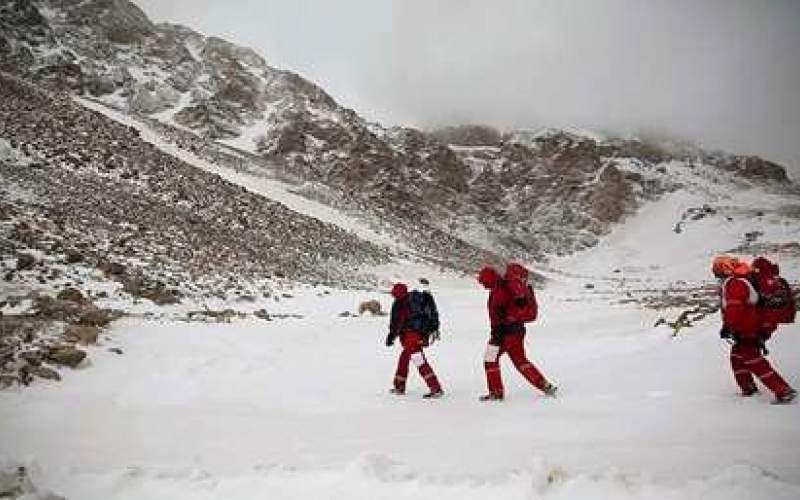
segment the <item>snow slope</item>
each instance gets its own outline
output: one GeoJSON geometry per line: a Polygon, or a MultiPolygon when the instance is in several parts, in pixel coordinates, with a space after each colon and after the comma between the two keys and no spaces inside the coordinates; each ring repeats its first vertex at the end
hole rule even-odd
{"type": "Polygon", "coordinates": [[[292,192],[292,186],[279,180],[247,172],[239,171],[206,161],[194,154],[166,141],[148,127],[126,114],[89,99],[75,98],[81,105],[138,130],[141,138],[167,153],[195,167],[218,175],[228,181],[241,186],[250,191],[280,203],[295,212],[312,217],[339,227],[358,236],[362,239],[398,250],[407,249],[401,243],[386,234],[376,232],[360,221],[326,205],[309,199],[292,192]]]}
{"type": "MultiPolygon", "coordinates": [[[[665,286],[679,282],[710,281],[709,266],[714,256],[723,253],[732,253],[745,258],[756,256],[749,252],[736,252],[746,241],[748,232],[761,232],[756,242],[766,242],[777,245],[800,241],[800,220],[782,215],[782,210],[793,207],[793,198],[769,192],[763,188],[752,187],[737,189],[729,183],[715,182],[714,177],[706,179],[686,171],[686,165],[676,163],[672,174],[675,180],[692,179],[688,185],[655,201],[646,204],[594,248],[565,257],[554,257],[549,264],[553,268],[584,279],[617,282],[624,280],[631,285],[665,286]],[[690,216],[705,205],[715,212],[697,220],[690,216]]],[[[785,270],[800,268],[800,255],[784,255],[774,252],[766,252],[767,256],[781,263],[785,270]]]]}

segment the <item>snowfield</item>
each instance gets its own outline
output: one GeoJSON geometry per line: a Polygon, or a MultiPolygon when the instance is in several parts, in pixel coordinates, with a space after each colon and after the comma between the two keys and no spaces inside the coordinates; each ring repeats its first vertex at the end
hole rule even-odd
{"type": "MultiPolygon", "coordinates": [[[[485,390],[481,360],[486,334],[482,294],[478,289],[438,289],[444,323],[443,340],[428,351],[448,395],[438,402],[420,399],[424,387],[415,373],[405,398],[388,395],[398,348],[383,347],[386,317],[339,318],[337,314],[374,295],[349,292],[302,296],[281,302],[281,311],[303,314],[303,319],[233,321],[228,325],[130,319],[117,322],[106,340],[90,352],[91,366],[65,373],[64,382],[0,393],[1,440],[4,454],[32,463],[36,483],[72,499],[387,498],[797,498],[800,493],[800,405],[772,406],[766,393],[754,399],[738,398],[728,366],[726,346],[718,339],[716,317],[674,339],[668,329],[651,328],[657,313],[581,300],[579,290],[541,294],[543,317],[528,336],[529,355],[561,388],[558,399],[545,399],[526,386],[507,361],[502,365],[509,398],[501,404],[479,403],[475,398],[485,390]],[[112,345],[125,350],[121,356],[106,350],[112,345]]],[[[772,343],[772,360],[795,385],[800,379],[800,331],[795,325],[780,332],[772,343]]]]}

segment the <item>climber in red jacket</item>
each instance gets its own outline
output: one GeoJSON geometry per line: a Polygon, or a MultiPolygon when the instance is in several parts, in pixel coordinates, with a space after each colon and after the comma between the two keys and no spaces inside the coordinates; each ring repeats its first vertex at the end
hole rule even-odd
{"type": "Polygon", "coordinates": [[[493,267],[486,267],[478,274],[478,282],[490,291],[488,302],[488,310],[491,328],[491,333],[484,357],[484,366],[486,374],[488,389],[489,393],[479,398],[483,401],[501,401],[504,397],[504,389],[501,376],[499,360],[502,353],[508,353],[514,365],[526,380],[549,396],[554,396],[557,390],[526,357],[524,344],[525,328],[524,323],[510,319],[508,314],[513,298],[506,281],[493,267]]]}
{"type": "Polygon", "coordinates": [[[394,301],[391,311],[389,332],[386,339],[386,346],[392,346],[396,338],[400,338],[402,349],[398,362],[391,393],[399,395],[405,394],[406,385],[409,369],[409,362],[413,362],[430,390],[427,394],[422,396],[427,399],[435,399],[441,397],[444,393],[438,380],[423,351],[423,346],[427,345],[420,323],[420,313],[415,311],[406,285],[402,283],[396,283],[391,291],[394,301]]]}
{"type": "Polygon", "coordinates": [[[750,272],[750,265],[730,257],[723,256],[713,259],[712,272],[721,281],[720,292],[723,324],[721,335],[733,340],[730,359],[736,382],[743,396],[751,396],[759,392],[752,375],[754,375],[775,394],[775,403],[789,403],[795,398],[796,392],[773,368],[762,353],[764,332],[761,315],[758,307],[759,295],[748,279],[750,272]]]}

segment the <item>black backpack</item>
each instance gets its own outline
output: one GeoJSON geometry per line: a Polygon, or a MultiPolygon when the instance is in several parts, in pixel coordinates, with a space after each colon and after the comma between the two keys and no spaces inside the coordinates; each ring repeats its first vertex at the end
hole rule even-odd
{"type": "Polygon", "coordinates": [[[439,322],[438,311],[434,299],[430,292],[414,290],[409,293],[408,302],[409,300],[410,316],[406,326],[408,329],[418,331],[427,337],[432,333],[438,331],[440,326],[439,322]]]}

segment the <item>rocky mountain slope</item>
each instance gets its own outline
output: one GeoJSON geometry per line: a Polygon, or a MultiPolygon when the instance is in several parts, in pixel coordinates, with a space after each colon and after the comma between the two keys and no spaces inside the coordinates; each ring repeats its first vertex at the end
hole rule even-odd
{"type": "Polygon", "coordinates": [[[142,121],[178,147],[247,172],[290,181],[300,193],[361,218],[366,223],[405,242],[422,257],[450,267],[469,269],[496,256],[539,259],[592,247],[615,224],[646,202],[693,181],[689,178],[676,178],[668,173],[670,164],[705,165],[720,172],[719,181],[745,187],[766,184],[784,190],[789,184],[784,168],[758,158],[706,153],[698,148],[660,144],[650,141],[600,138],[560,131],[518,131],[504,134],[484,126],[455,127],[430,133],[404,128],[386,128],[366,121],[334,101],[324,90],[294,73],[273,68],[256,52],[178,25],[152,23],[140,9],[127,0],[1,0],[0,5],[0,66],[37,84],[93,99],[142,121]]]}
{"type": "Polygon", "coordinates": [[[116,274],[130,274],[125,269],[145,269],[153,276],[175,283],[213,279],[223,286],[229,276],[251,280],[279,276],[298,280],[344,284],[357,282],[357,269],[364,265],[384,262],[389,258],[383,250],[333,226],[299,214],[188,165],[141,140],[136,131],[82,107],[65,94],[53,94],[7,74],[0,74],[0,139],[5,151],[0,167],[3,188],[4,252],[15,252],[20,244],[36,250],[75,251],[102,268],[121,269],[116,274]]]}

